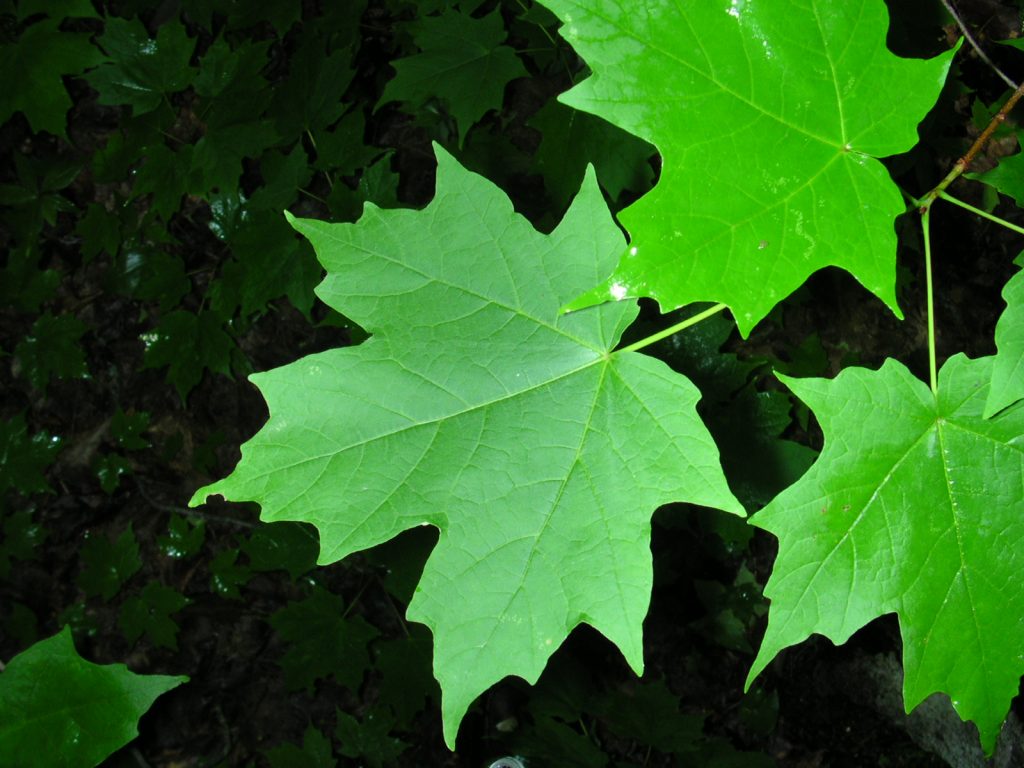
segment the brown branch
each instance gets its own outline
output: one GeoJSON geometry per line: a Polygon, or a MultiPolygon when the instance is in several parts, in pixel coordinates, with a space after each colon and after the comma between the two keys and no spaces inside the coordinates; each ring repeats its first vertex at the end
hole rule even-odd
{"type": "Polygon", "coordinates": [[[1024,95],[1024,83],[1021,83],[1007,100],[963,156],[954,164],[953,168],[938,185],[921,198],[918,205],[919,212],[923,214],[945,189],[968,169],[973,161],[982,150],[1016,104],[1024,95]]]}
{"type": "Polygon", "coordinates": [[[953,6],[950,0],[940,0],[947,11],[952,17],[968,42],[975,51],[979,58],[989,66],[1010,88],[1017,89],[1018,85],[1001,70],[988,56],[972,35],[966,25],[962,20],[953,6]]]}

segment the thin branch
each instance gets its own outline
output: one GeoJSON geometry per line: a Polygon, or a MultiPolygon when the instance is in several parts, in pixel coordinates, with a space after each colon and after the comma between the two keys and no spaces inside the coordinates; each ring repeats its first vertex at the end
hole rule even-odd
{"type": "Polygon", "coordinates": [[[918,209],[923,214],[931,205],[950,185],[954,181],[968,169],[975,158],[981,151],[998,128],[1005,120],[1007,116],[1024,94],[1024,84],[1021,84],[1013,93],[963,156],[955,163],[953,168],[939,184],[920,199],[918,209]]]}
{"type": "Polygon", "coordinates": [[[1016,90],[1019,86],[1002,71],[999,68],[984,51],[975,39],[952,5],[951,0],[941,0],[948,13],[952,16],[965,38],[974,50],[980,59],[984,62],[1011,88],[1016,90]]]}
{"type": "Polygon", "coordinates": [[[926,209],[921,217],[923,231],[926,277],[927,323],[929,362],[929,381],[931,390],[934,396],[938,393],[935,318],[932,259],[930,237],[929,220],[930,210],[926,209]]]}
{"type": "Polygon", "coordinates": [[[245,528],[255,529],[260,525],[243,520],[206,512],[200,510],[159,502],[149,494],[138,477],[134,477],[135,485],[143,499],[152,507],[161,511],[204,520],[230,524],[245,528]]]}
{"type": "Polygon", "coordinates": [[[967,210],[981,217],[989,220],[1019,234],[1024,234],[1024,228],[1014,224],[992,214],[971,205],[952,196],[945,192],[939,194],[940,198],[967,210]]]}

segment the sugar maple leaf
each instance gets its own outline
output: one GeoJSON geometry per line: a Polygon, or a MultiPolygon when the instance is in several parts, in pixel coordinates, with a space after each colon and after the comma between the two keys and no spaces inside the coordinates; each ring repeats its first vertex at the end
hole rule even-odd
{"type": "Polygon", "coordinates": [[[995,339],[998,350],[994,360],[992,380],[984,412],[986,418],[1024,397],[1024,272],[1017,272],[1003,288],[1002,295],[1007,305],[997,324],[995,331],[995,339]]]}
{"type": "Polygon", "coordinates": [[[640,4],[626,0],[542,0],[564,23],[561,32],[591,67],[593,75],[561,97],[565,103],[597,115],[656,145],[664,162],[657,187],[619,215],[631,238],[631,247],[607,282],[569,305],[577,307],[626,296],[652,296],[667,310],[696,301],[720,301],[729,305],[744,336],[775,305],[819,269],[833,264],[847,270],[896,312],[894,218],[906,208],[879,157],[907,151],[917,140],[916,125],[936,100],[953,53],[925,61],[898,58],[886,49],[886,9],[882,0],[814,0],[807,4],[731,0],[685,3],[657,0],[640,4]]]}
{"type": "Polygon", "coordinates": [[[960,354],[943,365],[936,396],[899,363],[889,359],[878,371],[849,368],[832,380],[780,378],[816,413],[826,437],[824,450],[810,471],[751,520],[780,538],[779,554],[764,593],[772,600],[767,631],[747,684],[783,649],[819,632],[840,644],[876,616],[897,612],[903,639],[905,707],[909,711],[934,691],[948,693],[959,716],[977,723],[984,748],[990,753],[1024,668],[1024,590],[1020,589],[1024,534],[1024,408],[1012,408],[991,419],[982,418],[994,359],[970,360],[960,354]]]}
{"type": "Polygon", "coordinates": [[[184,676],[140,675],[133,673],[123,664],[97,665],[82,659],[75,650],[70,627],[66,625],[57,635],[38,642],[9,661],[0,678],[0,754],[6,759],[17,759],[21,765],[95,766],[138,735],[137,722],[159,696],[189,680],[184,676]]]}
{"type": "Polygon", "coordinates": [[[563,316],[558,308],[609,269],[624,244],[589,170],[581,192],[557,229],[549,237],[536,232],[499,190],[438,150],[437,192],[424,211],[379,209],[369,204],[356,225],[296,220],[294,226],[311,240],[328,275],[317,291],[325,302],[367,328],[373,338],[358,347],[327,351],[253,378],[268,401],[271,417],[265,428],[242,448],[242,459],[231,476],[197,492],[193,504],[213,494],[261,503],[263,520],[307,520],[320,530],[322,565],[385,541],[412,527],[431,524],[442,532],[407,611],[409,616],[433,630],[446,740],[453,745],[458,723],[475,696],[512,673],[535,682],[549,658],[576,625],[586,622],[613,640],[635,671],[642,671],[642,626],[651,590],[650,515],[660,503],[687,501],[743,514],[723,479],[716,447],[696,414],[697,389],[661,362],[636,353],[611,351],[638,308],[626,301],[563,316]]]}
{"type": "Polygon", "coordinates": [[[386,86],[380,100],[381,105],[391,101],[405,101],[419,108],[430,98],[444,99],[457,123],[461,142],[465,141],[468,131],[488,110],[501,108],[505,86],[513,79],[526,76],[527,71],[512,48],[501,43],[506,35],[500,8],[481,19],[452,10],[437,16],[426,16],[409,24],[415,41],[422,52],[394,61],[395,77],[386,86]]]}

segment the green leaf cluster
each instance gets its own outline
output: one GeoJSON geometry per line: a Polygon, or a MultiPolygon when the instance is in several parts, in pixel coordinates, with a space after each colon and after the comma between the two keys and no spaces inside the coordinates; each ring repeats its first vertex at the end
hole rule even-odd
{"type": "MultiPolygon", "coordinates": [[[[194,505],[212,494],[259,503],[265,520],[303,520],[317,525],[324,564],[385,541],[411,526],[432,525],[441,530],[407,614],[431,627],[447,743],[474,697],[509,673],[533,682],[570,629],[586,622],[615,642],[634,671],[642,672],[640,630],[651,587],[647,520],[658,505],[678,500],[741,513],[722,473],[717,448],[696,415],[693,385],[635,352],[664,333],[615,349],[637,310],[627,297],[650,296],[666,311],[703,301],[726,305],[743,337],[820,268],[840,266],[902,318],[896,297],[895,220],[905,203],[880,158],[911,149],[918,124],[936,100],[955,50],[923,61],[896,57],[885,46],[886,9],[878,2],[817,3],[810,9],[730,7],[554,0],[544,3],[563,22],[562,33],[593,71],[560,100],[629,131],[656,146],[663,164],[657,186],[619,214],[630,241],[622,242],[591,175],[552,234],[541,237],[513,213],[504,196],[439,150],[434,199],[421,211],[367,209],[355,225],[289,219],[311,242],[327,274],[316,293],[371,334],[360,347],[321,353],[255,377],[272,415],[228,478],[198,491],[194,505]]],[[[892,360],[877,371],[851,368],[830,382],[779,377],[815,413],[825,434],[826,449],[802,479],[809,457],[789,451],[791,485],[753,519],[782,542],[767,594],[774,603],[752,678],[783,648],[818,632],[840,643],[874,617],[895,611],[902,625],[907,709],[935,691],[949,694],[960,717],[975,721],[990,752],[1021,675],[1019,630],[1024,612],[1012,575],[1019,565],[1016,526],[1022,508],[1018,365],[1015,283],[1010,285],[995,360],[952,357],[930,389],[892,360]]],[[[434,73],[447,66],[452,88],[461,83],[469,57],[486,73],[500,39],[485,33],[463,59],[416,55],[401,61],[385,95],[413,101],[412,91],[429,91],[434,73]]],[[[753,401],[766,450],[788,425],[789,400],[768,392],[753,401]]],[[[463,31],[441,18],[413,29],[418,44],[463,31]]]]}
{"type": "MultiPolygon", "coordinates": [[[[242,758],[277,766],[437,763],[423,735],[477,740],[464,754],[516,754],[539,765],[679,764],[772,765],[735,744],[765,744],[779,709],[774,671],[742,699],[742,674],[708,673],[699,649],[676,663],[658,631],[722,651],[754,681],[784,649],[819,633],[840,644],[877,617],[894,613],[902,637],[904,706],[944,693],[990,753],[1022,675],[1021,439],[1024,280],[1000,267],[983,275],[1004,295],[971,359],[944,335],[965,289],[932,282],[930,219],[951,197],[915,198],[935,181],[915,142],[938,135],[927,113],[968,81],[952,64],[956,46],[922,59],[899,57],[881,0],[695,4],[599,0],[270,3],[186,0],[172,4],[0,1],[0,124],[11,143],[0,160],[0,381],[11,393],[0,410],[0,591],[14,598],[0,607],[0,755],[57,733],[57,762],[94,764],[135,736],[138,717],[184,677],[142,676],[80,660],[70,634],[111,656],[192,674],[202,719],[220,722],[232,687],[260,684],[295,717],[208,763],[242,758]],[[184,509],[189,490],[223,474],[263,417],[241,377],[251,373],[270,413],[230,474],[194,493],[260,505],[184,509]],[[615,652],[580,666],[581,624],[605,636],[615,652]],[[679,693],[679,683],[711,674],[732,694],[679,693]],[[893,225],[909,201],[928,214],[919,236],[893,225]],[[834,319],[817,305],[842,270],[834,319]],[[904,316],[913,345],[879,339],[904,316]],[[697,613],[665,610],[668,592],[685,594],[697,613]],[[58,717],[53,698],[66,687],[75,711],[58,717]],[[726,727],[710,708],[731,695],[726,727]],[[34,585],[67,579],[44,600],[34,585]]],[[[992,221],[1000,195],[1024,202],[1018,153],[948,190],[983,197],[970,215],[992,221]]],[[[979,131],[1000,109],[964,92],[979,131]]],[[[1002,124],[995,139],[1012,145],[1017,131],[1002,124]]]]}

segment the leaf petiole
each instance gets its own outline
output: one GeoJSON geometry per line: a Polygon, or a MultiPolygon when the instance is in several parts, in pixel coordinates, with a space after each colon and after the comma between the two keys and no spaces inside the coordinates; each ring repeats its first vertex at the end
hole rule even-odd
{"type": "Polygon", "coordinates": [[[692,326],[708,318],[726,308],[725,304],[719,303],[668,328],[639,340],[625,347],[615,350],[616,353],[636,351],[692,326]]]}
{"type": "Polygon", "coordinates": [[[1014,224],[958,199],[943,191],[938,193],[938,197],[965,209],[979,216],[987,219],[1002,226],[1020,234],[1024,234],[1024,228],[1014,224]]]}
{"type": "Polygon", "coordinates": [[[936,396],[938,392],[937,379],[937,365],[934,302],[933,279],[929,225],[930,207],[924,209],[921,215],[923,234],[925,258],[926,288],[928,344],[929,362],[929,382],[931,391],[936,396]]]}

